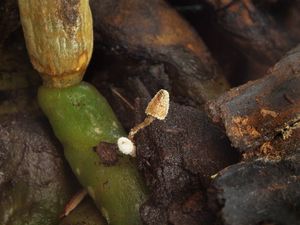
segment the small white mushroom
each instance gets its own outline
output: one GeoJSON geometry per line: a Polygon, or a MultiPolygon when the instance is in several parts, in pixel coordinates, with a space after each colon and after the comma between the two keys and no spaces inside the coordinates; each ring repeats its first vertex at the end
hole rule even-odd
{"type": "Polygon", "coordinates": [[[131,129],[128,138],[131,140],[133,140],[135,134],[140,130],[150,125],[155,119],[164,120],[166,117],[168,113],[169,109],[169,92],[161,88],[151,100],[148,104],[146,109],[145,112],[147,116],[144,120],[144,121],[137,125],[131,129]]]}
{"type": "Polygon", "coordinates": [[[117,142],[118,147],[120,152],[121,152],[126,155],[131,155],[133,157],[137,156],[136,155],[136,148],[134,144],[131,140],[126,137],[120,137],[117,142]]]}

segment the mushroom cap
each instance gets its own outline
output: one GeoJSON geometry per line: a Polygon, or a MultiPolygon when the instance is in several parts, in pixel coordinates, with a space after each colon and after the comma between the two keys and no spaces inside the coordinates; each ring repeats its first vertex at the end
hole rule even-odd
{"type": "Polygon", "coordinates": [[[145,112],[149,117],[149,115],[154,117],[160,120],[164,120],[166,117],[168,113],[169,107],[169,92],[163,89],[162,89],[158,91],[148,104],[147,108],[146,108],[145,112]]]}

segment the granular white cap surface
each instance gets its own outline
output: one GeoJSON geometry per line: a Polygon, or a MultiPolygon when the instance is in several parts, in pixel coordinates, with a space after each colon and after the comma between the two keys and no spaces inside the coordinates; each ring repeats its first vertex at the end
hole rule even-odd
{"type": "Polygon", "coordinates": [[[121,152],[126,155],[130,155],[134,157],[136,156],[136,148],[133,142],[129,139],[125,137],[120,137],[117,142],[118,147],[120,151],[121,152]]]}

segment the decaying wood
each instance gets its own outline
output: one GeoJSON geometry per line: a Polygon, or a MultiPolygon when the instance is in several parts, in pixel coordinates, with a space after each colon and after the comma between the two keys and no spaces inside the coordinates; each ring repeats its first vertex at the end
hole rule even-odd
{"type": "Polygon", "coordinates": [[[31,112],[35,111],[38,107],[37,103],[34,101],[37,91],[37,87],[40,83],[38,75],[32,67],[28,58],[25,46],[21,39],[18,39],[18,43],[11,44],[7,44],[3,46],[0,52],[0,115],[16,113],[17,112],[31,111],[31,112]]]}
{"type": "Polygon", "coordinates": [[[233,89],[228,92],[216,100],[207,105],[214,121],[220,122],[224,125],[226,132],[234,147],[238,148],[240,151],[247,152],[258,149],[267,154],[270,150],[283,153],[290,149],[285,148],[292,142],[294,146],[300,146],[299,139],[299,132],[295,132],[300,128],[300,51],[300,44],[295,49],[291,50],[288,54],[273,67],[265,77],[233,89]]]}
{"type": "Polygon", "coordinates": [[[289,38],[284,34],[270,17],[264,15],[256,9],[251,0],[227,1],[229,0],[210,0],[217,11],[217,18],[220,25],[235,44],[239,46],[240,48],[248,57],[266,64],[275,63],[291,46],[289,38]]]}
{"type": "Polygon", "coordinates": [[[263,71],[280,59],[286,52],[296,45],[287,34],[275,22],[272,17],[264,14],[255,7],[251,0],[206,0],[212,4],[216,11],[216,20],[222,32],[223,38],[225,38],[241,51],[245,55],[252,65],[252,67],[256,67],[250,78],[257,78],[263,74],[263,71]]]}
{"type": "MultiPolygon", "coordinates": [[[[210,181],[210,176],[229,165],[235,162],[238,158],[228,141],[222,132],[210,121],[205,112],[197,110],[191,107],[182,106],[171,102],[169,114],[164,121],[155,121],[151,125],[140,132],[135,138],[137,149],[137,158],[139,163],[139,167],[144,175],[147,183],[151,191],[151,197],[141,209],[141,214],[145,224],[166,224],[168,220],[176,220],[177,216],[182,215],[182,219],[172,224],[185,225],[189,220],[194,222],[190,224],[204,224],[212,220],[208,218],[209,211],[206,209],[205,200],[205,193],[201,191],[207,186],[210,181]],[[185,211],[185,207],[190,204],[194,204],[190,211],[185,211]]],[[[142,120],[144,116],[144,110],[147,104],[143,104],[138,107],[140,112],[137,117],[138,122],[142,120]]]]}
{"type": "MultiPolygon", "coordinates": [[[[299,208],[300,190],[300,156],[298,147],[298,152],[281,161],[273,162],[261,160],[240,163],[229,167],[221,171],[213,182],[210,195],[211,205],[216,208],[217,214],[222,222],[227,225],[246,225],[269,224],[294,225],[298,225],[300,220],[299,208]]],[[[293,148],[295,153],[297,148],[293,148]]]]}
{"type": "Polygon", "coordinates": [[[297,41],[300,41],[300,18],[299,14],[300,10],[300,1],[298,0],[294,0],[296,1],[292,1],[292,3],[291,7],[288,8],[288,12],[286,13],[286,17],[284,21],[284,26],[285,26],[287,31],[290,35],[291,37],[297,41]]]}
{"type": "Polygon", "coordinates": [[[162,0],[145,1],[133,0],[128,1],[124,0],[113,1],[109,0],[91,0],[91,7],[93,12],[95,33],[95,38],[98,42],[108,47],[110,51],[117,53],[121,52],[133,57],[140,59],[146,59],[152,62],[160,62],[166,65],[167,72],[173,80],[174,86],[181,95],[188,96],[200,104],[217,96],[229,87],[218,67],[201,39],[193,30],[179,15],[175,10],[170,7],[162,0]]]}
{"type": "Polygon", "coordinates": [[[17,4],[17,0],[1,0],[0,5],[0,47],[10,34],[18,28],[20,23],[19,20],[18,8],[17,4]]]}
{"type": "Polygon", "coordinates": [[[30,112],[25,113],[23,109],[22,113],[11,114],[6,116],[1,115],[0,120],[0,150],[1,154],[0,161],[0,168],[1,172],[0,181],[0,223],[3,224],[13,223],[18,224],[24,224],[26,220],[33,224],[43,224],[46,217],[54,223],[58,223],[58,216],[67,200],[73,193],[72,189],[76,186],[70,179],[72,174],[67,168],[63,160],[63,156],[61,153],[61,147],[51,132],[51,129],[45,117],[39,112],[34,113],[30,112]]]}

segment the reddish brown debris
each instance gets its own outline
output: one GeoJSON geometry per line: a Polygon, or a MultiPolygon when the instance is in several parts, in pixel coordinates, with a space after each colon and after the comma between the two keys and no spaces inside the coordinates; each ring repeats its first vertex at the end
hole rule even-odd
{"type": "Polygon", "coordinates": [[[114,165],[118,160],[118,153],[117,155],[118,148],[116,144],[109,143],[105,142],[100,142],[94,149],[97,153],[103,164],[110,166],[110,165],[114,165]]]}
{"type": "Polygon", "coordinates": [[[265,77],[248,83],[239,87],[234,88],[208,105],[208,109],[214,121],[219,122],[225,127],[226,132],[234,147],[242,151],[256,150],[257,149],[261,152],[269,152],[271,148],[275,151],[285,151],[289,149],[278,149],[279,146],[284,147],[292,144],[298,146],[296,129],[299,129],[300,113],[300,45],[291,51],[271,69],[265,77]]]}

